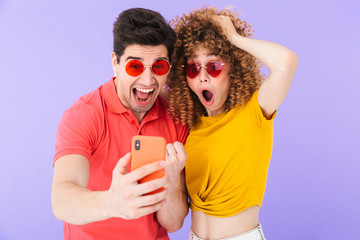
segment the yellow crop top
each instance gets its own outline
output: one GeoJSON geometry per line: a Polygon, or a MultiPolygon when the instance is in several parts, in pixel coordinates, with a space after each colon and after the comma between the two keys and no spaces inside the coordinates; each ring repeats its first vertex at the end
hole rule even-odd
{"type": "Polygon", "coordinates": [[[202,117],[201,122],[192,128],[186,142],[185,148],[188,156],[185,168],[186,182],[187,187],[190,198],[190,206],[192,210],[198,210],[210,215],[218,217],[227,217],[235,215],[248,208],[257,205],[261,206],[265,190],[268,169],[271,157],[273,138],[273,120],[276,114],[275,112],[271,119],[267,120],[263,115],[257,99],[257,95],[258,91],[256,91],[251,98],[248,103],[241,107],[236,107],[227,113],[223,113],[213,117],[202,117]]]}

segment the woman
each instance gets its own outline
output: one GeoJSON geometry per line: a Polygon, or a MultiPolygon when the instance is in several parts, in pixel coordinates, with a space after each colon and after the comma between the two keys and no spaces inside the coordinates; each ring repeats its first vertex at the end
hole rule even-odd
{"type": "Polygon", "coordinates": [[[268,167],[270,162],[272,147],[273,121],[276,110],[286,97],[297,67],[297,55],[279,44],[250,38],[253,32],[249,24],[239,19],[238,14],[225,9],[219,12],[216,8],[207,8],[195,11],[174,20],[172,24],[178,37],[175,48],[171,77],[168,81],[166,90],[170,113],[181,122],[189,126],[191,130],[185,146],[188,156],[185,168],[187,189],[190,197],[190,206],[192,210],[192,224],[189,239],[265,239],[260,225],[259,216],[265,189],[268,167]],[[270,73],[266,79],[260,72],[261,65],[257,58],[269,68],[270,73]]]}

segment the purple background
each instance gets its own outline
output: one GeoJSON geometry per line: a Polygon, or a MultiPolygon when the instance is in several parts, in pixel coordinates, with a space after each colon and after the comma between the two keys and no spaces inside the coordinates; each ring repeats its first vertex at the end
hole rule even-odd
{"type": "MultiPolygon", "coordinates": [[[[56,220],[52,214],[50,198],[53,169],[52,162],[57,125],[63,112],[79,97],[95,89],[111,77],[112,25],[120,12],[131,7],[144,7],[159,11],[169,20],[192,9],[208,5],[222,7],[232,4],[255,29],[255,37],[280,43],[295,51],[299,57],[299,66],[288,96],[278,111],[275,122],[274,147],[264,202],[261,213],[261,222],[268,239],[350,239],[359,238],[360,189],[358,173],[360,169],[359,139],[360,127],[358,106],[360,102],[359,29],[360,18],[358,1],[305,0],[296,2],[284,0],[262,1],[231,1],[227,2],[190,0],[176,1],[92,1],[21,1],[0,0],[0,104],[1,114],[0,134],[0,239],[62,239],[62,223],[56,220]]],[[[182,229],[171,235],[171,239],[187,239],[190,223],[189,215],[182,229]]]]}

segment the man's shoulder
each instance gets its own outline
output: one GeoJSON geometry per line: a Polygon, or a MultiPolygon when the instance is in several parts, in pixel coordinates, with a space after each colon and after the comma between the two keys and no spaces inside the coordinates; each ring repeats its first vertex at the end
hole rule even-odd
{"type": "Polygon", "coordinates": [[[65,112],[70,112],[74,114],[81,114],[81,115],[85,114],[89,114],[102,113],[103,111],[103,97],[101,91],[102,86],[99,87],[99,88],[82,96],[74,102],[74,104],[65,112]]]}

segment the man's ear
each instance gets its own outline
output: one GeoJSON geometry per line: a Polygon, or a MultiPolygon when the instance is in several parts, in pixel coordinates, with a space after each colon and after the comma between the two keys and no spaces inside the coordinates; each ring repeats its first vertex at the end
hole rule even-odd
{"type": "Polygon", "coordinates": [[[112,52],[112,61],[111,59],[112,63],[112,67],[114,72],[114,74],[116,77],[118,73],[118,62],[117,64],[118,59],[116,53],[114,52],[112,52]]]}

